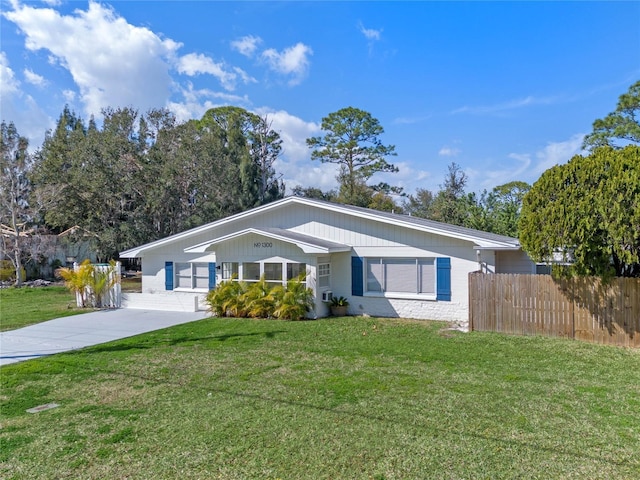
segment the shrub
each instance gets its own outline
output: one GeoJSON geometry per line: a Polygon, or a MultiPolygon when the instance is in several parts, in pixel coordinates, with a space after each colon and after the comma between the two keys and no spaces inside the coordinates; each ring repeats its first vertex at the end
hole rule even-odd
{"type": "Polygon", "coordinates": [[[118,281],[118,276],[115,271],[115,262],[112,261],[108,267],[103,269],[98,269],[87,259],[82,262],[76,269],[63,267],[59,268],[55,271],[56,276],[63,279],[66,287],[80,298],[81,307],[93,307],[102,308],[104,299],[108,292],[118,281]]]}
{"type": "Polygon", "coordinates": [[[280,286],[276,287],[273,294],[276,300],[276,307],[273,313],[275,317],[285,320],[299,320],[305,318],[306,314],[314,308],[314,298],[313,291],[304,284],[304,275],[296,279],[288,281],[286,287],[280,286]]]}
{"type": "Polygon", "coordinates": [[[297,279],[289,281],[286,286],[280,285],[273,287],[262,277],[258,282],[249,283],[237,281],[234,276],[231,280],[222,282],[207,294],[206,301],[211,312],[217,316],[265,318],[275,317],[285,320],[298,320],[304,317],[314,306],[312,290],[304,285],[304,276],[297,279]]]}
{"type": "Polygon", "coordinates": [[[244,295],[249,286],[244,282],[236,281],[235,276],[229,280],[221,282],[216,288],[208,292],[205,300],[208,305],[211,312],[218,316],[241,317],[246,317],[246,310],[244,307],[244,295]]]}
{"type": "Polygon", "coordinates": [[[263,275],[258,282],[252,283],[244,294],[244,298],[243,299],[246,311],[248,316],[254,318],[267,318],[272,317],[275,309],[275,299],[271,292],[274,287],[267,283],[263,275]]]}

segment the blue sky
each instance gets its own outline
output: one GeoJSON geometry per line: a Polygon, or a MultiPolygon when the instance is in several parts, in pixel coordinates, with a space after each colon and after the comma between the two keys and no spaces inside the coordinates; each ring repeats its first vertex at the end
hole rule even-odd
{"type": "Polygon", "coordinates": [[[284,152],[276,167],[290,189],[296,185],[334,188],[336,167],[311,161],[305,138],[320,134],[321,117],[349,105],[371,112],[386,130],[381,141],[396,146],[397,156],[389,159],[401,172],[373,179],[403,186],[408,194],[420,187],[437,191],[451,162],[458,163],[469,177],[468,191],[482,191],[516,179],[533,183],[547,167],[565,162],[579,152],[583,136],[591,131],[592,122],[614,110],[618,97],[640,78],[640,2],[301,2],[127,1],[95,2],[50,0],[23,2],[1,0],[0,94],[2,120],[14,122],[35,148],[41,145],[45,130],[52,128],[66,103],[85,119],[105,107],[132,106],[142,111],[166,106],[182,120],[201,117],[208,108],[233,104],[269,117],[284,140],[284,152]]]}

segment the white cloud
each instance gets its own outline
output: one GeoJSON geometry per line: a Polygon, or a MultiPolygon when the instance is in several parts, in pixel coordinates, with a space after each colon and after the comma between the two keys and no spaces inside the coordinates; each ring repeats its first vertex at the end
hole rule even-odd
{"type": "Polygon", "coordinates": [[[489,191],[495,187],[515,180],[530,182],[530,176],[531,156],[528,154],[512,154],[507,156],[516,162],[503,162],[506,167],[493,170],[489,168],[485,168],[481,170],[470,168],[465,170],[469,178],[468,190],[479,192],[485,189],[489,191]]]}
{"type": "Polygon", "coordinates": [[[464,106],[456,109],[451,112],[453,114],[467,113],[480,115],[489,114],[502,114],[502,113],[517,109],[537,105],[547,105],[552,104],[558,101],[558,99],[554,97],[540,97],[528,96],[523,98],[511,100],[497,104],[480,106],[464,106]]]}
{"type": "Polygon", "coordinates": [[[39,8],[13,3],[14,10],[4,13],[5,17],[16,24],[25,36],[25,47],[31,51],[48,50],[50,60],[68,70],[79,89],[79,95],[88,115],[99,113],[101,109],[108,106],[115,107],[132,105],[143,110],[164,105],[168,97],[172,82],[169,71],[179,44],[169,39],[162,39],[147,28],[133,26],[107,6],[91,1],[86,11],[77,9],[70,15],[62,15],[51,8],[39,8]]]}
{"type": "Polygon", "coordinates": [[[62,91],[62,93],[64,98],[67,103],[72,103],[76,98],[76,92],[72,90],[68,89],[62,91]]]}
{"type": "Polygon", "coordinates": [[[380,40],[382,31],[382,29],[378,30],[365,28],[363,24],[360,21],[358,24],[358,28],[360,32],[364,35],[367,40],[371,42],[380,40]]]}
{"type": "Polygon", "coordinates": [[[461,150],[457,148],[446,146],[444,146],[439,150],[438,155],[443,156],[449,157],[453,157],[459,155],[461,152],[461,150]]]}
{"type": "Polygon", "coordinates": [[[565,141],[559,142],[550,142],[541,150],[535,153],[536,163],[532,171],[536,176],[535,180],[546,170],[556,165],[564,164],[574,156],[583,152],[582,145],[585,134],[580,133],[574,135],[565,141]]]}
{"type": "Polygon", "coordinates": [[[236,73],[242,80],[244,84],[255,83],[257,83],[257,80],[249,75],[243,70],[242,69],[237,67],[233,67],[233,69],[236,73]]]}
{"type": "Polygon", "coordinates": [[[283,175],[283,179],[289,191],[298,184],[304,187],[314,186],[324,191],[335,188],[337,184],[336,178],[337,170],[336,166],[331,164],[324,164],[318,161],[311,161],[310,157],[311,151],[306,144],[307,138],[320,134],[321,130],[320,125],[314,122],[308,122],[283,110],[274,110],[267,107],[262,107],[254,110],[255,113],[271,122],[271,128],[279,134],[283,142],[283,153],[276,163],[276,170],[283,175]]]}
{"type": "Polygon", "coordinates": [[[274,49],[268,49],[262,52],[262,57],[267,63],[270,69],[278,73],[285,75],[290,76],[289,85],[296,85],[300,83],[307,74],[310,65],[309,58],[313,53],[311,48],[299,42],[295,45],[287,48],[281,52],[274,49]]]}
{"type": "Polygon", "coordinates": [[[184,122],[193,119],[201,119],[205,112],[211,108],[227,105],[249,104],[249,100],[247,96],[234,95],[222,92],[217,92],[207,89],[194,89],[192,84],[189,83],[186,87],[180,90],[184,100],[180,102],[167,102],[166,107],[176,115],[176,119],[180,122],[184,122]]]}
{"type": "Polygon", "coordinates": [[[409,117],[398,117],[394,119],[392,123],[394,124],[401,125],[407,125],[421,123],[430,118],[432,116],[430,115],[423,115],[425,116],[409,117]]]}
{"type": "Polygon", "coordinates": [[[28,138],[30,142],[30,151],[38,148],[42,143],[45,131],[53,126],[53,121],[40,108],[31,96],[24,93],[21,89],[21,83],[17,80],[14,72],[11,68],[8,60],[4,52],[0,52],[0,91],[1,121],[13,122],[18,130],[19,134],[28,138]]]}
{"type": "Polygon", "coordinates": [[[260,44],[262,43],[262,39],[259,37],[250,35],[239,38],[239,39],[231,42],[231,48],[237,51],[243,55],[247,57],[252,57],[260,44]]]}
{"type": "Polygon", "coordinates": [[[378,30],[365,28],[362,22],[358,22],[358,26],[357,26],[359,30],[366,39],[368,44],[368,51],[370,56],[373,56],[374,46],[376,42],[380,41],[382,32],[382,29],[378,30]]]}
{"type": "MultiPolygon", "coordinates": [[[[224,63],[215,62],[208,56],[201,54],[190,53],[180,58],[177,65],[178,72],[191,76],[202,74],[209,74],[217,78],[225,89],[231,91],[235,89],[238,74],[231,71],[226,70],[224,63]]],[[[241,78],[247,82],[250,77],[240,69],[236,68],[236,72],[240,73],[241,78]]]]}
{"type": "Polygon", "coordinates": [[[318,135],[321,131],[320,125],[314,122],[307,122],[285,111],[281,110],[275,111],[266,107],[260,107],[253,112],[262,117],[267,117],[272,124],[272,130],[278,132],[283,142],[283,154],[290,162],[298,162],[310,159],[310,150],[306,143],[306,139],[313,136],[318,135]]]}
{"type": "Polygon", "coordinates": [[[25,69],[23,72],[26,81],[29,83],[39,87],[45,87],[48,83],[44,77],[35,73],[29,69],[25,69]]]}
{"type": "Polygon", "coordinates": [[[485,168],[481,170],[473,169],[465,170],[469,177],[469,191],[479,191],[483,189],[491,190],[495,187],[512,181],[519,180],[532,184],[537,181],[542,173],[553,166],[565,163],[575,155],[582,153],[581,145],[585,134],[575,134],[567,140],[558,142],[551,142],[539,150],[533,153],[511,153],[507,156],[511,161],[502,162],[502,167],[497,169],[485,168]]]}
{"type": "Polygon", "coordinates": [[[15,77],[14,71],[10,68],[8,60],[5,53],[0,51],[0,93],[4,99],[5,96],[17,94],[21,91],[19,89],[20,83],[15,77]]]}
{"type": "Polygon", "coordinates": [[[390,163],[392,163],[398,168],[398,172],[394,173],[378,173],[373,176],[368,184],[376,184],[380,182],[385,182],[391,185],[402,187],[405,194],[414,194],[417,188],[421,188],[432,189],[427,183],[432,180],[432,175],[429,171],[413,168],[417,162],[403,161],[395,161],[391,160],[390,163]]]}

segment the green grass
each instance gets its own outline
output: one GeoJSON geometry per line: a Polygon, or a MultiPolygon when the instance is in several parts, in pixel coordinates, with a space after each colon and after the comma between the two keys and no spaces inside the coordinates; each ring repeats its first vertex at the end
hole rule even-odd
{"type": "Polygon", "coordinates": [[[362,318],[334,318],[303,323],[261,320],[209,319],[74,352],[6,366],[0,369],[0,479],[108,478],[253,479],[534,479],[562,478],[581,479],[640,478],[640,352],[540,337],[508,337],[497,334],[449,332],[442,323],[362,318]],[[61,407],[36,414],[26,414],[25,409],[53,401],[61,407]]]}
{"type": "Polygon", "coordinates": [[[52,319],[87,312],[87,309],[80,309],[76,307],[75,295],[62,286],[31,288],[27,287],[17,288],[6,288],[0,289],[0,331],[10,330],[52,319]]]}
{"type": "Polygon", "coordinates": [[[121,289],[124,294],[128,292],[133,293],[139,293],[142,291],[141,284],[141,276],[136,276],[138,277],[122,278],[120,279],[121,285],[121,289]]]}

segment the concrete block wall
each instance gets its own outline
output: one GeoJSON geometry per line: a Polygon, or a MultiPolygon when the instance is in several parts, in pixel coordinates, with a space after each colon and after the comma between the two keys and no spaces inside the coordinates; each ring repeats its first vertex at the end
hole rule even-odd
{"type": "Polygon", "coordinates": [[[349,315],[364,315],[386,317],[393,317],[426,320],[436,320],[454,323],[459,330],[468,331],[468,305],[452,302],[435,301],[385,298],[363,297],[350,297],[349,315]]]}
{"type": "Polygon", "coordinates": [[[175,292],[159,293],[122,293],[122,307],[127,308],[157,310],[173,311],[194,312],[206,309],[199,294],[175,292]]]}

